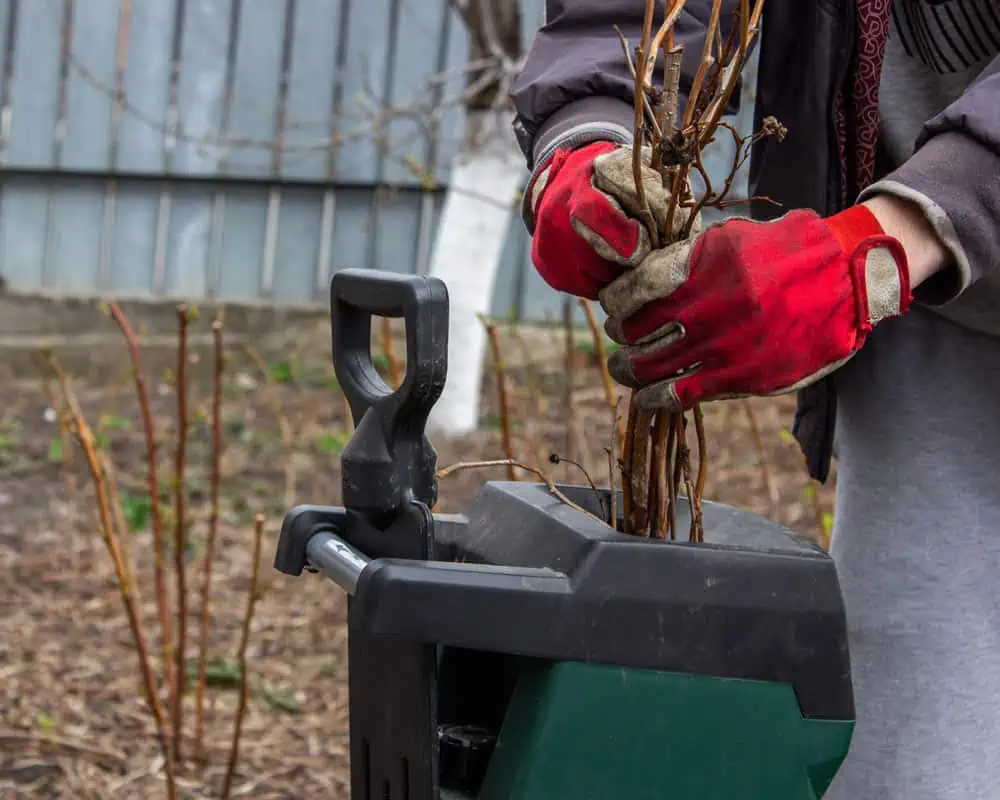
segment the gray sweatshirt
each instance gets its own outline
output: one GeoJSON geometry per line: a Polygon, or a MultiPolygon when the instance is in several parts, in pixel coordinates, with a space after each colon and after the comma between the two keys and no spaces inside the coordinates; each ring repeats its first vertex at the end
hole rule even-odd
{"type": "MultiPolygon", "coordinates": [[[[963,0],[943,3],[925,0],[895,0],[880,87],[880,135],[887,168],[898,168],[912,157],[924,122],[937,116],[964,94],[1000,51],[1000,7],[992,0],[963,0]]],[[[993,226],[993,250],[978,257],[983,262],[976,271],[950,214],[930,196],[891,174],[862,192],[861,200],[883,191],[918,203],[952,253],[958,265],[959,284],[947,285],[939,281],[917,295],[933,310],[959,324],[1000,337],[1000,231],[995,214],[988,211],[988,200],[975,194],[975,183],[970,183],[962,221],[968,225],[972,216],[986,211],[980,224],[993,226]]],[[[953,165],[935,162],[903,167],[899,174],[932,175],[935,168],[945,172],[953,165]]],[[[1000,112],[1000,94],[994,89],[992,99],[994,113],[1000,112]]],[[[992,181],[1000,188],[1000,172],[992,172],[992,181]]],[[[996,168],[987,161],[981,165],[989,171],[996,168]]]]}

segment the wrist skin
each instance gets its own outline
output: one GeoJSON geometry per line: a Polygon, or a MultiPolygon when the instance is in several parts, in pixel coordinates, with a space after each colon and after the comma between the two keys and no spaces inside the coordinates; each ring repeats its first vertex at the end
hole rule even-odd
{"type": "Polygon", "coordinates": [[[937,272],[953,265],[953,260],[949,251],[939,239],[930,223],[916,204],[893,195],[881,194],[872,197],[862,203],[875,217],[886,234],[899,240],[907,256],[910,288],[914,289],[937,272]]]}

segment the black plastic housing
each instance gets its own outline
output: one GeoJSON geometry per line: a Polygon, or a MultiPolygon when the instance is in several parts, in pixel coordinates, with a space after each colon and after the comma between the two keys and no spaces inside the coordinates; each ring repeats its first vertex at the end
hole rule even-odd
{"type": "MultiPolygon", "coordinates": [[[[451,526],[435,540],[438,553],[460,563],[417,563],[387,559],[370,565],[362,574],[350,620],[351,629],[377,635],[536,658],[599,663],[729,678],[741,678],[792,684],[805,718],[852,719],[854,712],[844,610],[834,563],[822,550],[752,514],[714,503],[704,503],[705,543],[697,544],[640,539],[622,534],[559,501],[542,485],[523,483],[489,483],[468,508],[466,527],[451,526]]],[[[563,486],[576,502],[597,501],[592,491],[563,486]]]]}

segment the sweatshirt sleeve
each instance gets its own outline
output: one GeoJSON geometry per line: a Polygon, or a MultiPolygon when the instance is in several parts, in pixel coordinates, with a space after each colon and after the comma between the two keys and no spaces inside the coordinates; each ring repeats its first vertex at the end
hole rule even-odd
{"type": "MultiPolygon", "coordinates": [[[[633,85],[616,26],[633,48],[641,39],[646,0],[545,0],[545,22],[534,38],[521,72],[511,89],[515,112],[515,132],[532,174],[557,148],[578,147],[600,140],[631,143],[633,123],[633,85]]],[[[712,5],[711,0],[689,0],[675,25],[675,41],[683,47],[679,106],[683,108],[699,62],[712,5]]],[[[728,35],[739,0],[723,0],[720,22],[723,41],[728,35]]],[[[740,91],[738,85],[729,106],[730,113],[737,113],[740,91]]],[[[656,26],[664,17],[665,1],[657,0],[656,26]]],[[[662,55],[654,72],[657,82],[662,79],[662,55]]],[[[523,204],[522,213],[530,231],[533,226],[523,204]]]]}
{"type": "Polygon", "coordinates": [[[954,267],[933,276],[914,291],[915,298],[926,304],[942,305],[953,300],[984,275],[1000,268],[1000,98],[1000,59],[998,55],[959,98],[924,125],[913,155],[893,172],[864,191],[859,198],[859,202],[879,193],[891,194],[914,202],[922,211],[952,255],[954,267]]]}

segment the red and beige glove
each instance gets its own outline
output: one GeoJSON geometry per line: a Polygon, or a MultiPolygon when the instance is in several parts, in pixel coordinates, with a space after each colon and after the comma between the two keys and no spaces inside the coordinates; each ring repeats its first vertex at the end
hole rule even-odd
{"type": "Polygon", "coordinates": [[[859,205],[826,219],[809,210],[796,210],[768,223],[735,218],[710,226],[700,236],[650,253],[641,263],[604,287],[599,294],[609,335],[624,346],[611,357],[609,367],[615,380],[636,390],[636,404],[647,409],[685,410],[702,401],[790,393],[818,380],[851,359],[879,321],[906,312],[911,300],[906,255],[899,240],[886,235],[868,208],[859,205]]]}
{"type": "MultiPolygon", "coordinates": [[[[634,178],[632,149],[609,142],[598,142],[573,150],[557,150],[547,163],[540,165],[526,190],[534,222],[532,260],[541,277],[554,289],[596,301],[600,289],[628,270],[639,266],[652,250],[649,232],[640,220],[641,208],[634,178]]],[[[649,166],[648,154],[644,154],[643,181],[646,199],[659,230],[663,230],[670,201],[669,192],[663,187],[660,175],[649,166]]],[[[690,215],[685,209],[677,208],[673,220],[675,234],[681,230],[690,215]]]]}

